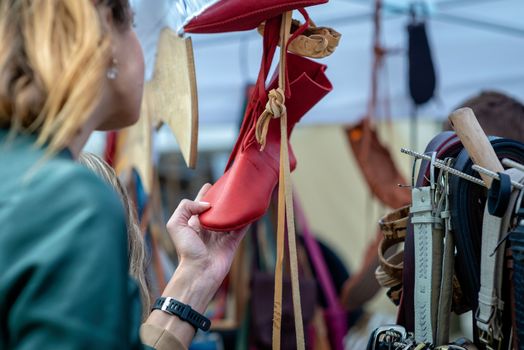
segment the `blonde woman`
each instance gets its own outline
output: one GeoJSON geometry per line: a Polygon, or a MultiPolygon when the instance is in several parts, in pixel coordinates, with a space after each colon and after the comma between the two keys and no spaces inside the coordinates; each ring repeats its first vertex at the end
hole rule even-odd
{"type": "MultiPolygon", "coordinates": [[[[140,293],[136,283],[129,275],[127,226],[122,203],[112,188],[75,161],[93,130],[117,129],[133,124],[138,118],[143,86],[144,67],[141,49],[132,27],[132,15],[127,0],[0,0],[0,349],[183,349],[188,346],[195,332],[194,324],[185,314],[167,313],[173,308],[154,309],[141,327],[140,293]]],[[[210,206],[198,200],[209,187],[205,186],[195,201],[183,200],[168,222],[168,230],[177,248],[180,264],[163,293],[193,315],[202,314],[229,269],[235,251],[245,231],[218,234],[201,229],[197,216],[210,206]]]]}

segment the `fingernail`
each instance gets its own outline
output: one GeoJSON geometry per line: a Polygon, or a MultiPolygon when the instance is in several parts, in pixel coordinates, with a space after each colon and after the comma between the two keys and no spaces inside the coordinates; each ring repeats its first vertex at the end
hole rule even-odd
{"type": "Polygon", "coordinates": [[[200,203],[199,201],[200,205],[206,206],[210,206],[212,205],[208,202],[206,202],[200,201],[200,203]]]}

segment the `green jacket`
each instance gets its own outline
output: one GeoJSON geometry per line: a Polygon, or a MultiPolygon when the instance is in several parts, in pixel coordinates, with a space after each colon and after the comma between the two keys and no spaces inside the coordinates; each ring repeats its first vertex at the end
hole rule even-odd
{"type": "Polygon", "coordinates": [[[42,149],[33,147],[34,137],[19,135],[7,143],[7,130],[0,130],[0,349],[143,349],[139,336],[141,308],[138,287],[128,274],[127,237],[124,212],[115,192],[94,174],[72,161],[71,153],[64,151],[49,158],[42,149]]]}

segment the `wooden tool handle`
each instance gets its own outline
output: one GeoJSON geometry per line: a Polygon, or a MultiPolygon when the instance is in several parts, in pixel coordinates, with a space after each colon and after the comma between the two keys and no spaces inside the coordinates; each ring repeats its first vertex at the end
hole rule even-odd
{"type": "MultiPolygon", "coordinates": [[[[492,146],[483,130],[479,124],[473,112],[470,108],[466,107],[457,110],[452,113],[449,118],[451,124],[474,163],[480,166],[495,172],[502,172],[503,168],[492,146]]],[[[489,189],[491,187],[492,179],[491,177],[481,174],[483,180],[489,189]]]]}

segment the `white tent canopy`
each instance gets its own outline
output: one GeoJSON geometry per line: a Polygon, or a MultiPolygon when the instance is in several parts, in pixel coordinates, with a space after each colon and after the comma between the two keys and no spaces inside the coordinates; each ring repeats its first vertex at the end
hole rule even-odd
{"type": "MultiPolygon", "coordinates": [[[[470,0],[429,0],[430,16],[428,23],[428,31],[438,75],[437,102],[432,102],[418,111],[421,116],[433,118],[444,118],[451,109],[466,98],[484,89],[497,89],[524,100],[524,26],[521,21],[524,16],[524,2],[519,0],[480,1],[470,0]]],[[[340,123],[349,124],[355,122],[365,113],[370,87],[372,20],[373,1],[343,0],[331,0],[328,4],[310,8],[308,12],[318,25],[332,26],[343,35],[340,46],[332,56],[322,61],[328,65],[328,75],[335,89],[303,119],[303,123],[340,123]]],[[[262,38],[254,31],[247,32],[207,35],[192,35],[195,52],[201,126],[214,124],[236,125],[241,116],[245,85],[256,79],[260,61],[262,38]]],[[[133,4],[137,13],[137,31],[144,48],[149,76],[154,63],[156,40],[159,30],[165,26],[173,26],[172,14],[175,10],[173,0],[133,0],[133,4]]],[[[388,56],[386,60],[387,67],[381,81],[383,93],[389,89],[393,118],[408,117],[412,110],[407,91],[407,60],[405,50],[399,54],[388,56]]],[[[386,47],[405,49],[407,45],[406,25],[409,20],[405,10],[411,1],[385,1],[383,28],[383,42],[386,47]]]]}

